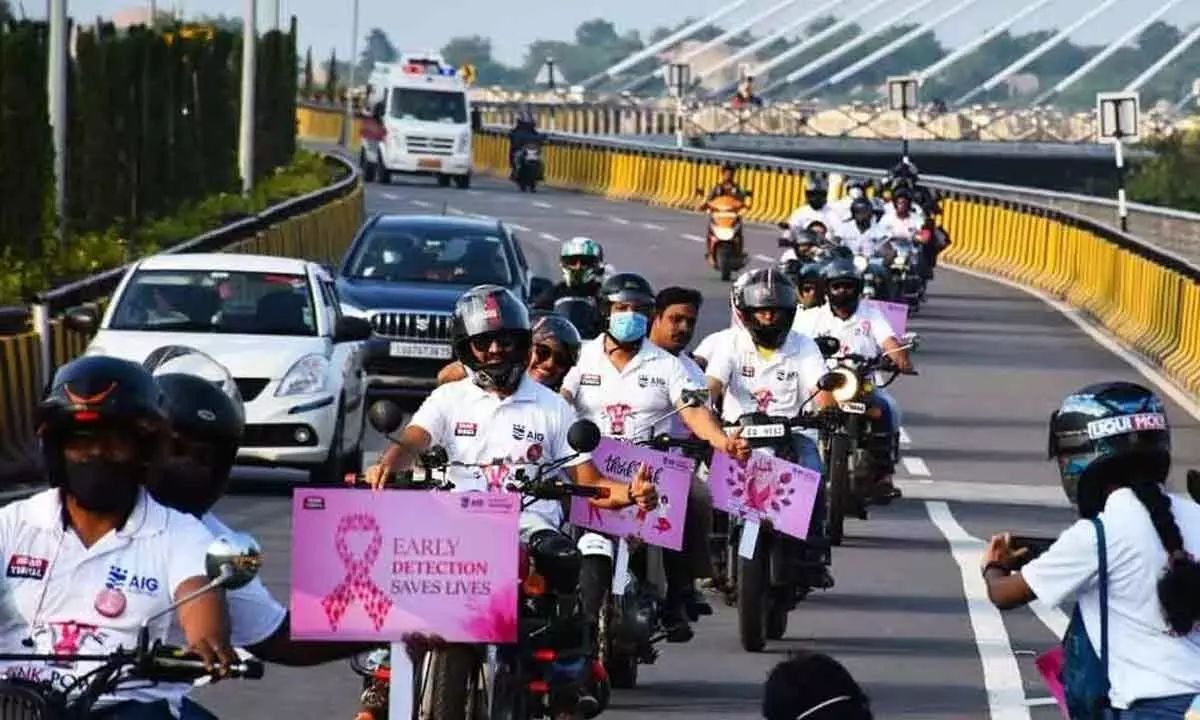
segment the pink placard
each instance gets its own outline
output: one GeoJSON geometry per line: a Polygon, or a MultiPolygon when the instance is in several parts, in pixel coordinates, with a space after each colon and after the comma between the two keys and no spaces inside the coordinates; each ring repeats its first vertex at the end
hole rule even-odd
{"type": "Polygon", "coordinates": [[[1065,654],[1062,646],[1058,646],[1043,653],[1036,658],[1035,664],[1047,687],[1056,701],[1063,720],[1069,720],[1069,714],[1066,703],[1065,690],[1061,681],[1061,675],[1065,662],[1065,654]]]}
{"type": "Polygon", "coordinates": [[[893,330],[896,338],[902,336],[906,331],[909,308],[907,304],[896,303],[872,299],[867,299],[866,302],[876,307],[884,316],[893,330]]]}
{"type": "Polygon", "coordinates": [[[682,549],[683,530],[693,462],[684,456],[665,453],[604,437],[590,457],[601,474],[613,480],[630,481],[642,463],[649,465],[659,494],[659,506],[655,511],[646,512],[634,506],[620,510],[599,509],[583,498],[573,498],[570,509],[570,523],[617,538],[636,537],[649,544],[676,550],[682,549]]]}
{"type": "Polygon", "coordinates": [[[436,634],[451,642],[505,643],[517,640],[519,495],[504,493],[452,493],[406,490],[373,491],[365,489],[297,489],[293,498],[293,537],[291,609],[291,634],[294,639],[397,642],[406,632],[436,634]]]}
{"type": "Polygon", "coordinates": [[[807,538],[821,480],[820,473],[756,450],[743,466],[725,453],[714,453],[709,478],[714,507],[731,514],[756,520],[769,520],[776,530],[799,539],[807,538]]]}

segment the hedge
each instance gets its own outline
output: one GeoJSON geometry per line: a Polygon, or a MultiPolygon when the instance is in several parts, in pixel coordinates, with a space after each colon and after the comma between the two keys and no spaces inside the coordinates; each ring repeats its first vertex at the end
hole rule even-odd
{"type": "MultiPolygon", "coordinates": [[[[241,61],[241,36],[217,29],[201,33],[180,32],[178,26],[155,32],[141,25],[118,32],[111,24],[101,23],[76,33],[74,57],[68,62],[68,112],[66,236],[60,243],[69,246],[88,237],[102,245],[118,243],[121,253],[140,253],[143,249],[124,242],[146,236],[139,229],[169,220],[178,210],[239,190],[237,159],[241,61]]],[[[47,29],[44,23],[23,21],[0,26],[0,198],[0,252],[6,260],[35,262],[43,258],[48,245],[57,244],[53,211],[53,155],[46,106],[47,29]]],[[[295,157],[296,25],[294,17],[288,32],[270,31],[258,40],[255,145],[255,175],[260,180],[295,157]]],[[[47,277],[54,284],[74,278],[47,277]]],[[[115,252],[113,247],[97,248],[100,254],[115,252]]],[[[230,214],[232,219],[244,211],[231,207],[230,214]]]]}

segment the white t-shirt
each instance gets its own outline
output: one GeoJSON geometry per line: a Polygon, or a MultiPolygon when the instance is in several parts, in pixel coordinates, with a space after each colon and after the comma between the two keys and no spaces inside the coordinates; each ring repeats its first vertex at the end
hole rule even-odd
{"type": "MultiPolygon", "coordinates": [[[[701,387],[705,387],[705,373],[686,352],[682,352],[676,356],[691,380],[701,387]]],[[[687,438],[693,434],[678,414],[672,417],[671,429],[667,432],[674,438],[687,438]]]]}
{"type": "Polygon", "coordinates": [[[804,403],[814,392],[818,381],[825,371],[824,361],[817,346],[811,338],[790,331],[782,346],[766,358],[757,350],[751,337],[746,333],[737,334],[732,342],[719,349],[707,366],[706,375],[720,381],[724,388],[722,415],[725,422],[733,422],[745,414],[759,412],[772,416],[792,418],[801,414],[804,403]]]}
{"type": "Polygon", "coordinates": [[[654,434],[671,431],[671,419],[650,424],[675,408],[681,403],[683,390],[701,390],[705,385],[688,373],[680,359],[645,339],[639,350],[622,371],[618,371],[605,351],[605,336],[584,342],[578,363],[566,374],[562,388],[570,393],[580,417],[596,422],[604,436],[643,441],[654,434]]]}
{"type": "MultiPolygon", "coordinates": [[[[435,389],[413,415],[409,425],[422,428],[431,436],[431,444],[444,447],[450,460],[465,463],[490,463],[503,458],[504,464],[484,469],[452,467],[447,470],[447,478],[455,484],[454,492],[500,490],[522,466],[532,478],[537,465],[576,454],[567,441],[569,428],[576,420],[575,412],[562,397],[524,374],[514,394],[504,399],[481,388],[469,379],[447,383],[435,389]]],[[[555,528],[563,522],[561,503],[539,499],[525,510],[543,518],[555,528]]],[[[585,453],[564,465],[572,467],[589,460],[585,453]]]]}
{"type": "MultiPolygon", "coordinates": [[[[119,647],[136,648],[139,625],[146,618],[168,608],[184,580],[206,577],[205,553],[214,536],[198,519],[162,506],[143,490],[126,524],[86,549],[73,529],[65,525],[59,489],[50,489],[0,508],[0,547],[6,562],[6,575],[0,589],[0,642],[5,653],[108,654],[119,647]],[[35,647],[23,647],[24,640],[31,639],[35,647]]],[[[100,663],[82,662],[60,667],[44,662],[0,662],[1,671],[13,676],[56,682],[93,671],[100,663]]],[[[153,702],[173,696],[170,687],[135,684],[100,699],[99,708],[121,701],[153,702]]],[[[171,621],[169,614],[150,624],[150,641],[166,640],[171,621]]]]}
{"type": "Polygon", "coordinates": [[[728,343],[732,342],[732,336],[735,335],[740,328],[731,327],[713,333],[704,338],[697,346],[692,355],[703,358],[707,361],[711,361],[711,359],[718,349],[728,343]]]}
{"type": "MultiPolygon", "coordinates": [[[[226,599],[229,611],[231,636],[231,645],[240,648],[251,647],[263,642],[273,635],[287,617],[288,610],[272,596],[260,579],[256,577],[243,587],[226,591],[226,599]]],[[[213,513],[208,512],[199,519],[215,538],[232,535],[234,531],[217,518],[213,513]]],[[[171,701],[172,712],[178,717],[182,700],[194,687],[191,683],[170,684],[159,684],[161,691],[173,687],[177,694],[171,701]]],[[[182,646],[186,643],[183,633],[176,620],[172,623],[169,635],[171,644],[182,646]]]]}
{"type": "Polygon", "coordinates": [[[825,304],[796,315],[793,325],[793,331],[811,338],[830,336],[838,339],[843,343],[838,355],[851,353],[871,358],[881,355],[884,341],[896,334],[887,319],[876,307],[860,301],[856,312],[844,320],[835,315],[829,305],[825,304]]]}
{"type": "Polygon", "coordinates": [[[900,218],[893,205],[889,205],[884,215],[879,222],[887,231],[888,237],[902,237],[910,239],[920,230],[924,223],[925,219],[923,211],[917,207],[912,207],[906,217],[900,218]]]}
{"type": "Polygon", "coordinates": [[[832,229],[833,225],[840,222],[840,217],[827,205],[820,210],[816,210],[806,203],[795,210],[787,221],[789,226],[794,229],[806,229],[812,222],[822,222],[828,229],[832,229]]]}
{"type": "Polygon", "coordinates": [[[874,221],[864,230],[860,229],[854,221],[850,220],[839,224],[832,232],[842,245],[848,248],[857,255],[862,255],[868,258],[874,257],[883,242],[890,238],[886,227],[881,223],[874,221]]]}
{"type": "MultiPolygon", "coordinates": [[[[1126,709],[1136,700],[1200,693],[1200,631],[1184,637],[1171,637],[1163,616],[1155,587],[1168,558],[1146,510],[1131,489],[1121,488],[1110,494],[1099,517],[1104,524],[1108,562],[1109,657],[1110,697],[1115,708],[1126,709]]],[[[1064,605],[1077,598],[1088,635],[1099,657],[1100,649],[1100,626],[1097,546],[1095,528],[1089,520],[1080,520],[1063,532],[1045,553],[1029,563],[1020,572],[1038,598],[1051,605],[1064,605]]],[[[1180,496],[1171,495],[1172,512],[1188,552],[1200,556],[1200,505],[1180,496]]]]}

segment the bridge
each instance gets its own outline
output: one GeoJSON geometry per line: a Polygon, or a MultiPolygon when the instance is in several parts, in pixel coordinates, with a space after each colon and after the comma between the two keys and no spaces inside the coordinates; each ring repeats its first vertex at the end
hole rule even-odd
{"type": "MultiPolygon", "coordinates": [[[[1176,488],[1185,469],[1200,463],[1200,216],[1134,207],[1128,233],[1114,229],[1114,208],[1100,200],[937,175],[926,179],[946,197],[944,222],[954,238],[925,307],[911,324],[926,339],[915,360],[922,374],[894,388],[904,408],[900,484],[907,497],[847,526],[847,543],[834,554],[835,589],[814,595],[791,614],[789,635],[765,654],[749,655],[738,650],[733,612],[718,602],[716,616],[700,620],[692,644],[665,647],[658,664],[643,670],[639,690],[618,693],[605,719],[632,720],[671,714],[706,720],[756,719],[762,679],[788,648],[827,651],[845,664],[868,692],[878,716],[949,720],[967,717],[1042,720],[1058,717],[1033,665],[1033,656],[1058,642],[1067,623],[1062,611],[1039,605],[1002,615],[991,609],[978,580],[978,561],[987,537],[1000,531],[1051,537],[1074,519],[1045,454],[1046,418],[1064,394],[1097,380],[1122,379],[1160,386],[1174,430],[1176,488]]],[[[756,194],[748,245],[756,266],[771,263],[778,252],[769,223],[781,219],[800,201],[806,172],[829,173],[836,189],[846,177],[878,173],[883,169],[663,145],[643,138],[571,131],[563,125],[547,147],[548,189],[535,195],[520,194],[505,180],[508,150],[500,127],[481,127],[475,137],[477,180],[470,190],[439,189],[421,180],[359,186],[336,199],[333,219],[319,213],[299,221],[256,225],[249,244],[256,251],[325,259],[345,250],[365,202],[365,212],[442,212],[500,218],[517,232],[536,269],[552,274],[561,240],[580,234],[601,240],[613,265],[642,272],[658,287],[674,284],[696,287],[706,296],[697,337],[728,325],[728,285],[718,282],[701,258],[703,218],[690,210],[693,188],[713,181],[720,161],[738,160],[756,194]]],[[[314,668],[276,668],[257,684],[229,681],[201,690],[197,697],[221,716],[337,717],[350,714],[361,685],[343,664],[314,668]]],[[[291,546],[288,499],[278,486],[286,472],[239,472],[240,489],[216,508],[226,524],[255,533],[265,544],[264,582],[281,599],[288,593],[291,546]]],[[[6,413],[36,396],[34,337],[3,342],[6,413]]],[[[327,147],[341,136],[341,110],[303,106],[296,121],[306,141],[327,147]]],[[[83,349],[54,323],[55,357],[60,361],[83,349]]],[[[363,446],[369,462],[383,446],[383,438],[368,435],[363,446]]]]}

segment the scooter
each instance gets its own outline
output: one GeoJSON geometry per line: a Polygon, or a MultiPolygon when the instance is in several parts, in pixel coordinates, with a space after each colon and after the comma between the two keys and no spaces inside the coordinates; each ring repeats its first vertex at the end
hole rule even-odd
{"type": "MultiPolygon", "coordinates": [[[[733,273],[741,270],[748,261],[748,256],[745,252],[743,215],[748,205],[734,196],[723,195],[706,202],[702,208],[709,213],[709,221],[706,236],[706,245],[710,265],[719,272],[722,281],[730,281],[733,273]]],[[[747,190],[743,192],[747,200],[753,196],[752,191],[747,190]]],[[[704,197],[704,191],[698,188],[696,192],[697,196],[704,197]]]]}

